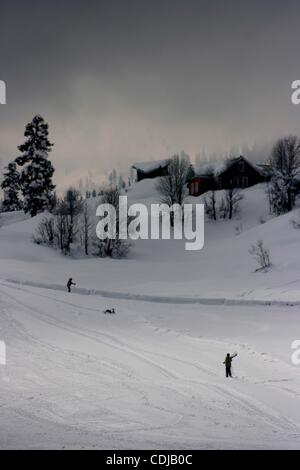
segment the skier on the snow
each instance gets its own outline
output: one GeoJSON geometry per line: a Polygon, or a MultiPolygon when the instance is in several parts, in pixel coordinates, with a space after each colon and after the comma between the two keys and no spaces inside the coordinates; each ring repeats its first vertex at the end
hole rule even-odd
{"type": "Polygon", "coordinates": [[[226,376],[227,377],[232,377],[231,371],[231,367],[232,359],[237,356],[237,353],[236,353],[231,356],[230,355],[228,352],[225,358],[225,361],[222,363],[225,364],[226,376]]]}
{"type": "Polygon", "coordinates": [[[71,291],[71,286],[74,285],[75,287],[76,283],[73,283],[73,281],[71,277],[68,281],[67,286],[69,294],[71,291]]]}

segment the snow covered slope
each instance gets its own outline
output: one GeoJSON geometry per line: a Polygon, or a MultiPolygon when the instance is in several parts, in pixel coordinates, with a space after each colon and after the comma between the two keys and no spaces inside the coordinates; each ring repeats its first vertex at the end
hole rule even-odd
{"type": "Polygon", "coordinates": [[[14,211],[10,212],[0,213],[0,227],[6,225],[13,224],[21,221],[26,220],[30,217],[29,215],[25,214],[21,211],[14,211]]]}
{"type": "MultiPolygon", "coordinates": [[[[268,205],[264,185],[258,185],[243,191],[244,197],[238,217],[231,221],[207,221],[205,227],[205,248],[198,252],[185,252],[183,241],[160,241],[142,240],[135,242],[128,259],[122,260],[94,259],[74,259],[62,256],[57,252],[32,243],[32,234],[39,218],[13,223],[0,227],[0,278],[6,279],[64,286],[68,277],[73,276],[80,288],[110,291],[113,295],[117,293],[172,297],[176,298],[235,299],[300,302],[300,278],[299,274],[300,252],[297,247],[300,239],[300,231],[294,229],[290,222],[297,212],[271,219],[268,213],[268,205]],[[265,244],[270,250],[273,267],[268,273],[254,273],[257,265],[247,250],[259,239],[263,239],[265,244]]],[[[142,202],[148,205],[152,202],[157,202],[158,196],[155,191],[155,180],[143,180],[132,188],[128,193],[129,202],[142,202]]]]}
{"type": "Polygon", "coordinates": [[[168,448],[227,449],[300,448],[300,408],[299,403],[300,369],[290,363],[291,342],[294,338],[296,323],[299,327],[299,310],[290,307],[266,309],[259,307],[244,307],[240,308],[204,306],[155,304],[123,300],[113,300],[117,315],[105,315],[101,312],[112,303],[98,296],[90,296],[1,283],[0,288],[0,331],[7,344],[7,366],[0,366],[0,395],[1,413],[0,448],[168,448]],[[233,379],[225,379],[223,360],[227,351],[239,353],[233,364],[233,379]]]}
{"type": "MultiPolygon", "coordinates": [[[[63,257],[60,253],[32,243],[32,233],[40,218],[29,219],[21,214],[3,215],[0,230],[0,340],[5,341],[7,350],[7,365],[0,365],[0,405],[1,409],[0,448],[198,448],[202,449],[261,448],[300,448],[300,368],[291,363],[291,343],[297,338],[300,327],[300,262],[299,245],[300,231],[293,228],[290,221],[298,212],[271,219],[268,213],[264,184],[245,190],[239,218],[232,221],[207,221],[205,228],[205,248],[199,252],[185,252],[183,241],[140,241],[135,243],[128,259],[120,260],[63,257]],[[248,252],[249,246],[259,238],[263,239],[270,252],[274,267],[267,273],[254,273],[256,266],[248,252]],[[233,379],[225,379],[223,362],[226,352],[239,353],[233,364],[233,379]],[[78,284],[71,295],[65,291],[66,281],[71,275],[78,284]],[[103,309],[116,307],[116,315],[103,315],[103,309]]],[[[157,202],[153,180],[143,180],[128,192],[130,202],[157,202]]]]}

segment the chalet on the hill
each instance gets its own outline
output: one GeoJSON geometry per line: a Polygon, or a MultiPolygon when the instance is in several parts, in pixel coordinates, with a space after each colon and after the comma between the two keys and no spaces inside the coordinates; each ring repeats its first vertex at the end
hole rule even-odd
{"type": "Polygon", "coordinates": [[[136,176],[137,181],[140,181],[146,178],[154,178],[167,175],[169,160],[167,159],[163,159],[165,160],[161,160],[146,162],[136,163],[131,167],[136,170],[137,175],[136,176]]]}
{"type": "Polygon", "coordinates": [[[245,157],[241,156],[229,160],[220,165],[213,166],[211,165],[205,165],[197,171],[197,175],[188,182],[189,195],[198,196],[210,190],[228,189],[232,187],[239,188],[246,188],[268,180],[269,175],[266,166],[254,164],[248,161],[245,157]]]}

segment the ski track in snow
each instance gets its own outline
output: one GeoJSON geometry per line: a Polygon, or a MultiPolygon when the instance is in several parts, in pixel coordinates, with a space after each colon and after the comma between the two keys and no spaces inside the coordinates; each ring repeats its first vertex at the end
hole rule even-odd
{"type": "MultiPolygon", "coordinates": [[[[104,299],[94,296],[86,298],[58,291],[55,297],[47,294],[47,289],[14,284],[4,281],[0,286],[1,333],[7,342],[8,365],[0,371],[3,385],[0,395],[0,410],[3,416],[0,446],[4,448],[24,447],[79,448],[256,448],[300,447],[300,414],[293,412],[293,407],[299,407],[299,377],[295,368],[270,354],[263,354],[252,347],[226,338],[220,339],[199,336],[196,325],[193,335],[176,326],[163,327],[158,316],[148,314],[148,306],[141,301],[118,299],[117,316],[106,316],[102,314],[104,299]],[[267,379],[249,375],[244,369],[239,380],[225,381],[223,367],[216,368],[216,358],[221,364],[223,352],[233,349],[241,351],[244,361],[254,361],[267,379]],[[278,396],[283,403],[277,410],[276,404],[278,396]],[[269,400],[274,392],[276,400],[269,400]]],[[[155,310],[167,311],[171,308],[162,303],[155,306],[155,310]]],[[[185,314],[189,314],[190,307],[186,305],[185,314]]],[[[167,314],[163,322],[168,324],[167,314]]]]}
{"type": "MultiPolygon", "coordinates": [[[[7,366],[0,366],[0,448],[95,448],[118,449],[159,448],[163,449],[300,448],[300,368],[291,364],[291,344],[300,334],[299,233],[289,224],[296,211],[273,219],[269,214],[264,185],[245,189],[238,221],[242,226],[242,232],[236,236],[235,221],[207,222],[205,228],[205,249],[193,254],[185,252],[181,242],[141,241],[136,243],[128,260],[101,260],[63,257],[52,249],[32,244],[32,236],[42,215],[32,219],[21,213],[3,214],[0,235],[0,337],[7,345],[7,366]],[[248,253],[249,246],[262,238],[270,250],[273,267],[268,273],[252,273],[257,266],[248,253]],[[223,362],[226,352],[239,352],[233,363],[233,379],[225,379],[223,362]],[[76,287],[70,296],[62,282],[74,272],[81,287],[76,287]],[[117,315],[102,315],[107,305],[116,307],[117,315]]],[[[154,180],[143,180],[127,193],[131,202],[157,202],[154,180]]]]}
{"type": "MultiPolygon", "coordinates": [[[[286,306],[300,306],[300,301],[296,300],[275,300],[251,299],[243,298],[243,295],[252,293],[252,291],[242,293],[239,297],[235,298],[217,297],[213,297],[209,298],[192,296],[188,297],[184,296],[167,296],[143,294],[137,294],[126,292],[110,291],[106,290],[92,289],[74,287],[72,292],[82,295],[94,295],[104,297],[104,298],[124,300],[132,300],[146,302],[189,305],[188,304],[210,305],[217,306],[279,306],[277,307],[286,306]]],[[[14,279],[1,279],[0,283],[5,284],[12,284],[36,287],[57,291],[61,291],[65,292],[66,288],[64,285],[50,284],[32,281],[22,281],[14,279]]]]}

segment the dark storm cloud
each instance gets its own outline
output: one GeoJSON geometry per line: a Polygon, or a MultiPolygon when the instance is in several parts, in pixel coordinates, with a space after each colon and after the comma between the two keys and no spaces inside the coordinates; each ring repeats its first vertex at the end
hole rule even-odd
{"type": "Polygon", "coordinates": [[[111,167],[120,165],[125,169],[131,161],[165,157],[170,153],[184,149],[193,156],[204,147],[209,151],[225,151],[232,145],[268,141],[286,132],[298,132],[300,110],[290,104],[290,83],[300,77],[300,71],[297,62],[300,35],[298,25],[300,6],[299,1],[222,1],[180,0],[64,1],[0,0],[0,14],[1,18],[0,45],[1,63],[0,78],[7,82],[7,105],[0,107],[0,159],[7,160],[17,155],[16,145],[22,142],[24,125],[34,113],[41,113],[49,122],[52,139],[55,143],[52,156],[57,168],[57,182],[62,185],[75,180],[91,171],[98,178],[111,167]]]}

